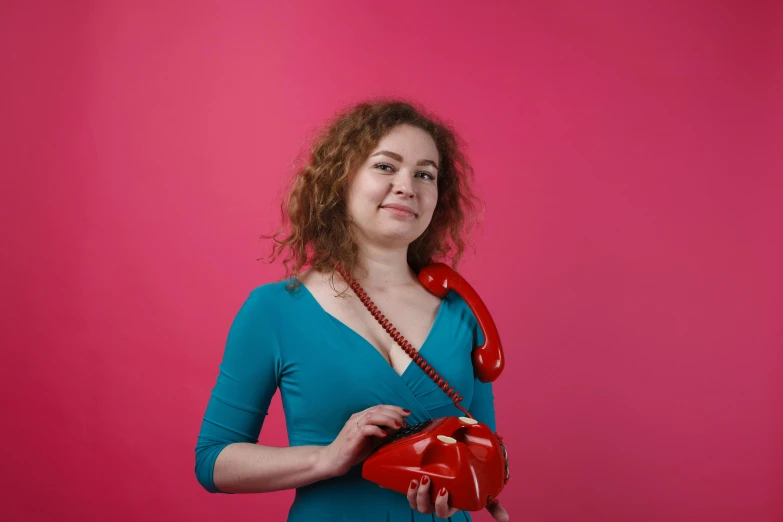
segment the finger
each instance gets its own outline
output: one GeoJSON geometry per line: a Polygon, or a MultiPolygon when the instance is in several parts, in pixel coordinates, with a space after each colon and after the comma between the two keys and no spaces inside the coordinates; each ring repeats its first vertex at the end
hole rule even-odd
{"type": "Polygon", "coordinates": [[[410,410],[399,407],[400,406],[381,404],[383,405],[377,405],[367,409],[365,412],[371,412],[376,411],[385,413],[391,415],[395,416],[401,420],[407,417],[411,414],[410,410]]]}
{"type": "Polygon", "coordinates": [[[402,425],[407,425],[406,419],[410,414],[409,410],[404,410],[398,407],[394,407],[388,406],[382,405],[384,406],[379,406],[373,410],[368,413],[376,413],[385,415],[389,416],[393,418],[402,425]],[[404,412],[408,411],[408,413],[404,412]]]}
{"type": "Polygon", "coordinates": [[[417,510],[423,513],[434,513],[434,505],[431,500],[429,491],[431,481],[426,475],[422,477],[417,493],[416,500],[417,510]]]}
{"type": "Polygon", "coordinates": [[[366,424],[370,424],[388,428],[392,430],[401,429],[403,420],[402,418],[395,418],[394,416],[375,412],[369,412],[356,422],[360,426],[366,424]]]}
{"type": "Polygon", "coordinates": [[[509,518],[507,511],[503,507],[499,502],[494,503],[489,505],[488,504],[487,509],[493,518],[499,522],[508,522],[509,518]]]}
{"type": "Polygon", "coordinates": [[[448,493],[445,487],[441,487],[435,501],[435,512],[438,517],[443,518],[447,518],[451,516],[456,513],[458,509],[449,507],[448,501],[449,497],[448,493]]]}
{"type": "Polygon", "coordinates": [[[391,405],[383,405],[385,406],[392,409],[393,411],[397,412],[404,417],[408,417],[411,413],[412,412],[408,409],[397,406],[391,405]]]}
{"type": "Polygon", "coordinates": [[[372,424],[368,424],[364,425],[361,425],[358,431],[361,435],[365,437],[369,437],[373,436],[382,438],[387,436],[388,432],[377,426],[372,424]]]}
{"type": "Polygon", "coordinates": [[[411,508],[417,511],[417,492],[419,484],[416,480],[412,480],[409,486],[407,493],[407,499],[411,508]]]}

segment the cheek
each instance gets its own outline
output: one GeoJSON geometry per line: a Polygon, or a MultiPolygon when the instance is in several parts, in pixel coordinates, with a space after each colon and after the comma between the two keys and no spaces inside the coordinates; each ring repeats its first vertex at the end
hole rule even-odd
{"type": "Polygon", "coordinates": [[[430,213],[434,212],[438,202],[438,195],[437,190],[433,190],[426,193],[421,196],[422,202],[427,209],[430,213]]]}
{"type": "Polygon", "coordinates": [[[370,179],[359,179],[358,182],[353,184],[348,195],[348,207],[358,213],[366,213],[379,206],[383,201],[388,190],[388,184],[374,182],[370,179]]]}
{"type": "Polygon", "coordinates": [[[365,212],[370,212],[382,204],[384,197],[384,193],[371,187],[365,187],[361,192],[357,194],[357,198],[355,202],[356,207],[361,209],[365,212]]]}

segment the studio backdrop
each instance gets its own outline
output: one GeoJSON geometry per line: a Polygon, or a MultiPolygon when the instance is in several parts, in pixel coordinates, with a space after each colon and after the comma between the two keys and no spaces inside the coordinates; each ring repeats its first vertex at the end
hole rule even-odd
{"type": "MultiPolygon", "coordinates": [[[[258,238],[277,229],[282,190],[318,128],[338,111],[365,99],[398,97],[419,103],[451,124],[463,139],[475,172],[475,192],[485,203],[484,219],[458,269],[484,299],[499,329],[507,357],[506,370],[495,383],[497,424],[509,450],[512,478],[500,498],[513,520],[535,522],[779,521],[783,518],[781,224],[781,6],[775,2],[468,1],[119,2],[6,2],[0,7],[2,286],[2,519],[9,521],[86,520],[147,521],[284,521],[293,491],[256,495],[211,495],[197,483],[194,471],[196,439],[232,319],[252,288],[285,277],[282,264],[257,261],[272,245],[258,238]]],[[[285,418],[277,395],[260,434],[260,444],[287,446],[285,418]]]]}

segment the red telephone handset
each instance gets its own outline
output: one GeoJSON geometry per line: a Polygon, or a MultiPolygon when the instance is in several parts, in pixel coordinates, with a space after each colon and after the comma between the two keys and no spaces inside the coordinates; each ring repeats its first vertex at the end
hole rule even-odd
{"type": "MultiPolygon", "coordinates": [[[[477,511],[494,502],[510,478],[507,453],[501,437],[484,424],[477,422],[459,403],[463,399],[423,358],[383,315],[356,281],[337,264],[336,268],[365,306],[400,346],[448,395],[466,416],[431,419],[400,430],[373,452],[363,463],[362,474],[364,478],[381,486],[406,494],[411,481],[426,475],[431,478],[430,495],[433,502],[442,486],[449,491],[451,506],[464,510],[477,511]]],[[[482,382],[493,382],[503,370],[504,359],[497,329],[487,309],[475,291],[456,271],[444,264],[434,264],[423,268],[418,275],[420,281],[431,293],[444,298],[450,289],[460,294],[472,310],[486,341],[472,351],[472,359],[476,376],[482,382]]]]}
{"type": "Polygon", "coordinates": [[[425,267],[419,272],[418,279],[430,292],[441,298],[445,297],[449,290],[454,290],[464,299],[471,309],[485,338],[484,343],[473,350],[472,357],[475,374],[480,381],[485,383],[495,381],[502,371],[505,363],[501,344],[498,332],[494,322],[485,305],[473,288],[454,270],[446,264],[437,263],[425,267]]]}

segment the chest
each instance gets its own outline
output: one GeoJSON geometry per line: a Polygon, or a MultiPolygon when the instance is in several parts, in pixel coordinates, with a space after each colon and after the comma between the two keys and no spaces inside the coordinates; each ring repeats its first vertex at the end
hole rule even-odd
{"type": "MultiPolygon", "coordinates": [[[[377,351],[396,372],[401,375],[411,362],[410,358],[364,305],[350,290],[343,296],[335,296],[332,289],[315,289],[314,296],[324,310],[357,333],[373,348],[377,351]]],[[[425,342],[431,330],[441,304],[441,299],[431,294],[424,287],[404,292],[367,292],[371,299],[387,319],[416,350],[425,342]]]]}

